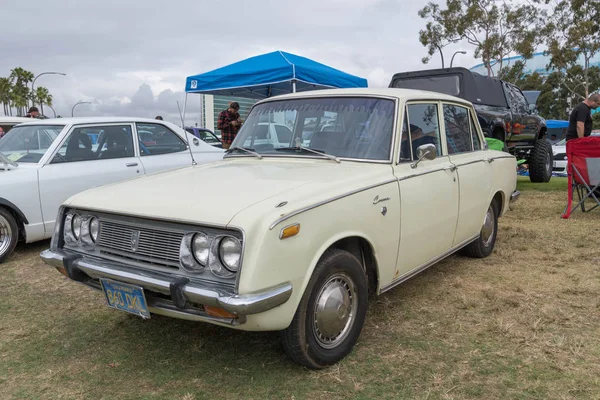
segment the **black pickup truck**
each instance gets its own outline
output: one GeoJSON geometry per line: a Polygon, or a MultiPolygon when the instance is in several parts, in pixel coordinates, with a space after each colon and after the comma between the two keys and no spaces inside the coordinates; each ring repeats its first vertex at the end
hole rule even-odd
{"type": "Polygon", "coordinates": [[[547,129],[545,120],[533,112],[534,107],[529,106],[526,98],[519,88],[507,82],[475,73],[465,68],[458,67],[452,68],[426,70],[398,73],[393,76],[389,87],[394,88],[417,89],[438,92],[462,98],[473,103],[481,126],[485,136],[501,140],[505,143],[504,150],[516,156],[518,160],[525,159],[529,167],[529,174],[531,182],[548,182],[552,174],[552,148],[550,143],[546,138],[547,129]]]}

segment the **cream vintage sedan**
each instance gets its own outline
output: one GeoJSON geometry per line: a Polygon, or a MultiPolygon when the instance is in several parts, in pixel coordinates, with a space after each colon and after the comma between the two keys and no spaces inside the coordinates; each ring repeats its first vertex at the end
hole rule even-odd
{"type": "Polygon", "coordinates": [[[337,362],[351,351],[363,328],[370,294],[380,295],[458,250],[476,258],[491,255],[496,240],[498,221],[516,198],[516,158],[506,153],[487,149],[472,105],[458,98],[430,92],[395,89],[336,89],[273,97],[256,104],[223,160],[145,177],[82,192],[68,199],[60,210],[50,249],[42,253],[43,260],[71,279],[103,292],[108,306],[147,318],[157,314],[250,331],[280,330],[284,347],[293,360],[310,368],[321,368],[337,362]],[[265,141],[263,123],[286,124],[294,136],[286,148],[265,141]]]}

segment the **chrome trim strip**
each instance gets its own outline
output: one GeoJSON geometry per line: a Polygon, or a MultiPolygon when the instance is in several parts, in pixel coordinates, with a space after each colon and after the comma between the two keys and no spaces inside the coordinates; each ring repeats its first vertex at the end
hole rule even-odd
{"type": "Polygon", "coordinates": [[[380,294],[385,292],[393,288],[423,271],[445,258],[451,255],[472,242],[477,239],[481,235],[477,234],[477,235],[464,241],[458,245],[445,252],[441,255],[427,262],[403,275],[399,277],[395,280],[388,284],[380,288],[380,294]]]}
{"type": "Polygon", "coordinates": [[[395,178],[381,183],[375,184],[348,192],[328,199],[303,208],[299,209],[279,218],[270,225],[269,230],[271,230],[277,226],[280,223],[295,216],[304,212],[321,206],[354,194],[374,188],[396,182],[398,180],[395,178]]]}
{"type": "Polygon", "coordinates": [[[448,167],[442,167],[435,169],[418,173],[413,174],[401,177],[396,180],[400,181],[398,182],[413,178],[426,175],[429,174],[447,170],[453,171],[457,169],[452,166],[448,167]]]}
{"type": "MultiPolygon", "coordinates": [[[[297,155],[275,154],[269,154],[261,153],[262,158],[273,158],[271,159],[280,158],[301,159],[318,160],[322,160],[331,161],[326,158],[317,156],[297,155]]],[[[383,160],[363,159],[351,158],[337,157],[341,161],[350,161],[366,163],[377,164],[391,164],[391,160],[383,160]]],[[[230,154],[232,153],[224,155],[223,159],[251,158],[255,158],[257,157],[249,154],[230,154]]]]}
{"type": "MultiPolygon", "coordinates": [[[[219,307],[235,314],[246,315],[264,312],[284,303],[290,298],[292,291],[292,286],[289,282],[254,293],[241,295],[232,293],[217,287],[211,287],[188,278],[190,282],[182,286],[182,292],[189,302],[219,307]]],[[[103,260],[81,257],[71,261],[71,266],[77,268],[90,277],[95,279],[104,278],[137,285],[149,290],[167,295],[171,295],[170,286],[177,276],[165,273],[150,271],[142,271],[117,264],[107,263],[103,260]]],[[[66,252],[46,250],[39,254],[43,261],[50,266],[64,268],[65,257],[69,256],[66,252]]]]}
{"type": "Polygon", "coordinates": [[[454,163],[454,165],[458,168],[464,166],[472,165],[473,164],[486,162],[489,160],[485,159],[483,159],[479,160],[471,161],[459,164],[458,163],[454,163]]]}

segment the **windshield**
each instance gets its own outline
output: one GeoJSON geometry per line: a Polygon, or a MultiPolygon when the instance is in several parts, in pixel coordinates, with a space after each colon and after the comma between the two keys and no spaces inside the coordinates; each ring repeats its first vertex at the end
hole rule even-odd
{"type": "Polygon", "coordinates": [[[563,139],[555,143],[554,146],[562,146],[566,145],[566,139],[567,138],[563,139]]]}
{"type": "MultiPolygon", "coordinates": [[[[285,156],[295,155],[295,152],[285,152],[280,149],[305,147],[337,157],[370,160],[390,160],[395,108],[395,102],[387,99],[366,98],[330,97],[328,98],[294,99],[277,101],[260,104],[253,108],[231,146],[248,148],[262,155],[285,156]]],[[[300,155],[314,157],[315,153],[305,152],[300,155]]]]}
{"type": "Polygon", "coordinates": [[[38,163],[48,149],[58,136],[64,126],[54,125],[27,125],[25,126],[17,126],[11,129],[0,141],[0,151],[10,160],[19,163],[38,163]]]}

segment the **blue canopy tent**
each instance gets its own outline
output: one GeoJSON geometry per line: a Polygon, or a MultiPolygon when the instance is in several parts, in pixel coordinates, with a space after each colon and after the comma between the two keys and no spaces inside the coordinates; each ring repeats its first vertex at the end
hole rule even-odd
{"type": "Polygon", "coordinates": [[[186,77],[186,93],[198,93],[259,99],[265,98],[281,94],[329,88],[346,88],[367,87],[367,80],[346,73],[304,57],[280,51],[276,51],[256,56],[202,74],[186,77]]]}
{"type": "Polygon", "coordinates": [[[549,119],[545,121],[548,129],[547,136],[550,139],[553,134],[556,135],[556,140],[560,140],[565,138],[566,132],[567,127],[568,129],[569,122],[565,120],[555,120],[549,119]]]}

